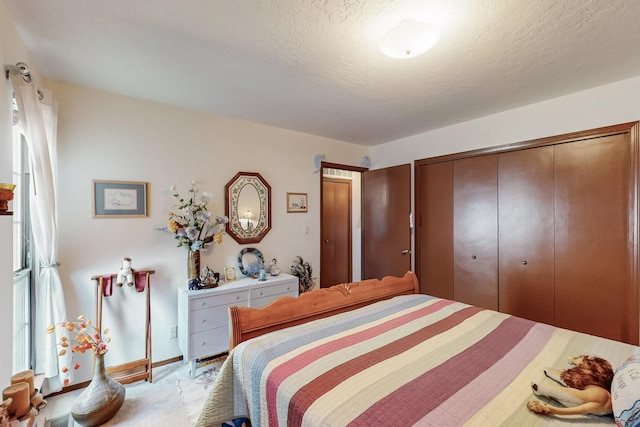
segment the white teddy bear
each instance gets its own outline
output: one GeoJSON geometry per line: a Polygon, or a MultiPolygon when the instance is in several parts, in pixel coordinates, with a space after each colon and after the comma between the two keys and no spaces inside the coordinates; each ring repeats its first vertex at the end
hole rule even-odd
{"type": "Polygon", "coordinates": [[[118,272],[117,277],[116,283],[118,286],[122,286],[126,279],[127,286],[133,286],[133,271],[131,267],[131,257],[122,257],[122,269],[118,272]]]}

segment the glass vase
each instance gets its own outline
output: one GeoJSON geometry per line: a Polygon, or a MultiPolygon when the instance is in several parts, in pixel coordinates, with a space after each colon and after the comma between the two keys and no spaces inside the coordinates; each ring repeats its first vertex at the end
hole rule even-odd
{"type": "Polygon", "coordinates": [[[112,418],[118,411],[122,405],[125,399],[125,389],[123,385],[114,380],[106,374],[104,363],[104,354],[95,355],[95,362],[93,378],[88,387],[77,397],[72,406],[71,413],[74,420],[79,424],[86,427],[91,427],[100,425],[105,423],[112,418]]]}

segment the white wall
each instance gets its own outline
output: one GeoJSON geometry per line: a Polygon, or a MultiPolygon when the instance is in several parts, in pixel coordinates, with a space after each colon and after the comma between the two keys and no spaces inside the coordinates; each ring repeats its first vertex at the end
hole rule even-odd
{"type": "MultiPolygon", "coordinates": [[[[48,83],[59,103],[58,141],[59,175],[60,271],[65,289],[69,317],[82,313],[93,316],[95,286],[90,279],[93,275],[118,272],[121,256],[132,256],[134,269],[154,269],[157,273],[151,277],[152,301],[153,360],[160,361],[180,355],[176,339],[168,340],[169,327],[177,322],[176,297],[178,290],[186,289],[186,248],[177,248],[171,234],[154,229],[165,225],[173,201],[168,188],[174,184],[185,194],[192,180],[196,180],[198,188],[215,194],[208,207],[216,214],[224,215],[224,186],[238,171],[259,172],[272,188],[272,229],[260,243],[249,245],[260,249],[267,262],[276,257],[281,270],[288,272],[293,258],[298,255],[311,262],[315,273],[319,273],[319,210],[320,174],[315,172],[313,158],[315,154],[325,154],[327,161],[357,166],[369,148],[325,138],[221,117],[59,83],[48,83]],[[91,184],[93,179],[140,181],[149,182],[149,216],[145,218],[117,219],[92,218],[91,184]],[[286,214],[286,192],[306,192],[309,196],[309,213],[286,214]],[[310,234],[304,235],[304,226],[309,226],[310,234]]],[[[113,297],[106,299],[104,326],[110,327],[113,341],[107,357],[107,364],[117,364],[143,356],[143,297],[124,287],[115,290],[113,297]]],[[[203,263],[220,272],[227,266],[235,266],[240,247],[229,235],[222,243],[203,253],[203,263]]],[[[89,375],[83,371],[78,378],[89,375]]]]}
{"type": "Polygon", "coordinates": [[[628,122],[640,120],[640,76],[561,97],[446,127],[377,146],[371,149],[373,169],[412,162],[418,159],[523,141],[628,122]]]}

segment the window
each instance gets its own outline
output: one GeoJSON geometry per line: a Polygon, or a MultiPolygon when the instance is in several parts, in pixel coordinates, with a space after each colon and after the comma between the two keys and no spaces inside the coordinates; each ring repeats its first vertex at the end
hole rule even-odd
{"type": "Polygon", "coordinates": [[[16,186],[13,203],[13,299],[13,364],[12,369],[14,373],[33,368],[33,314],[33,306],[34,284],[32,259],[33,261],[33,248],[31,234],[29,204],[29,190],[30,180],[29,171],[28,148],[24,137],[14,130],[13,147],[13,182],[16,186]]]}

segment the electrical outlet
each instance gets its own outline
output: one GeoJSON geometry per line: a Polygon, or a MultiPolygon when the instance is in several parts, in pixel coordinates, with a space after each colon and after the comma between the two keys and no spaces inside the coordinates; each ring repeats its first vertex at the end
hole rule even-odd
{"type": "Polygon", "coordinates": [[[175,325],[171,325],[169,331],[169,337],[170,339],[174,339],[177,338],[177,326],[175,325]]]}

